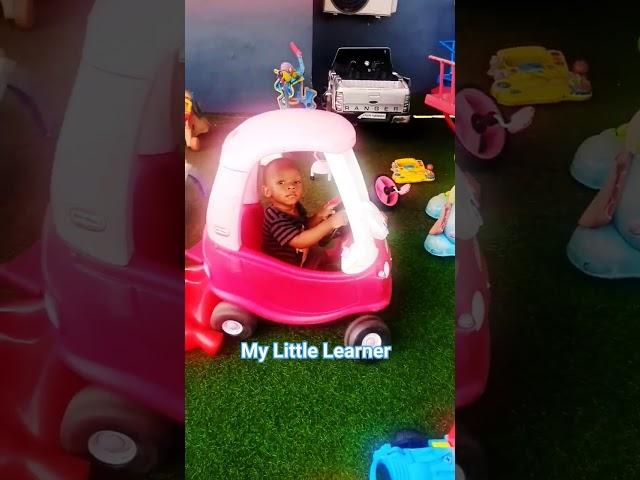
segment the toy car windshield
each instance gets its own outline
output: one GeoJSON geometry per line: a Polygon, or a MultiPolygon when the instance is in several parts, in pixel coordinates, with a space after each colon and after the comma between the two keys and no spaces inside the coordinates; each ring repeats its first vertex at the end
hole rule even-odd
{"type": "Polygon", "coordinates": [[[397,80],[393,73],[390,48],[367,48],[349,47],[347,48],[339,48],[336,53],[333,63],[332,68],[339,76],[346,80],[397,80]]]}

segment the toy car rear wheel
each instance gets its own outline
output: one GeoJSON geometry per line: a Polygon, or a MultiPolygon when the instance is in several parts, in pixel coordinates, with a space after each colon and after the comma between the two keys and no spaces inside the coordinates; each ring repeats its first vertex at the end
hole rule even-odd
{"type": "Polygon", "coordinates": [[[213,310],[210,321],[211,327],[215,330],[220,331],[229,336],[243,340],[252,336],[257,326],[257,320],[255,316],[248,312],[232,304],[225,302],[219,302],[213,310]]]}
{"type": "Polygon", "coordinates": [[[156,468],[170,447],[172,428],[171,422],[120,396],[96,387],[87,387],[78,392],[68,404],[60,428],[60,443],[63,449],[72,454],[89,458],[104,470],[125,472],[131,474],[145,474],[156,468]]]}
{"type": "Polygon", "coordinates": [[[378,317],[374,315],[364,315],[356,319],[350,324],[345,333],[344,342],[346,346],[382,346],[391,344],[391,335],[388,326],[378,317]]]}

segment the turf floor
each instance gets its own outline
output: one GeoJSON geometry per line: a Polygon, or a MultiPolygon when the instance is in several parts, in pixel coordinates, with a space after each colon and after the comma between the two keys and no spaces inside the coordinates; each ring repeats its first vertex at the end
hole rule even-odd
{"type": "MultiPolygon", "coordinates": [[[[391,306],[382,314],[392,330],[393,350],[390,360],[372,364],[344,361],[281,361],[269,359],[263,364],[240,360],[238,343],[227,342],[218,358],[209,358],[200,353],[189,353],[186,360],[186,468],[187,479],[261,479],[355,480],[366,479],[372,451],[400,428],[417,428],[431,435],[443,436],[453,421],[454,385],[454,260],[432,257],[424,251],[423,244],[428,228],[433,222],[423,212],[429,198],[451,187],[454,181],[453,162],[453,136],[441,120],[417,120],[406,126],[357,126],[358,141],[355,151],[368,183],[378,174],[388,172],[393,159],[412,156],[434,165],[437,177],[434,183],[416,185],[389,214],[391,232],[388,239],[394,262],[392,272],[394,284],[391,306]]],[[[346,324],[342,322],[319,328],[307,329],[283,327],[264,322],[254,338],[263,343],[280,341],[341,344],[346,324]]],[[[189,160],[209,179],[215,171],[221,140],[242,119],[213,117],[213,130],[204,141],[204,152],[189,153],[189,160]]],[[[305,199],[310,210],[332,197],[334,185],[323,180],[307,181],[305,199]]]]}
{"type": "Polygon", "coordinates": [[[485,224],[480,234],[492,281],[492,370],[487,392],[478,404],[456,415],[457,420],[466,423],[487,450],[491,479],[639,479],[640,392],[638,340],[640,333],[640,284],[636,281],[610,281],[593,279],[575,270],[564,252],[577,220],[595,194],[570,177],[569,167],[577,146],[589,136],[627,122],[640,106],[640,58],[637,21],[630,21],[623,9],[609,10],[567,7],[513,4],[501,10],[457,2],[457,71],[460,87],[473,84],[487,91],[491,83],[486,73],[490,56],[500,48],[534,44],[563,50],[569,62],[582,57],[590,63],[594,95],[588,102],[538,106],[532,127],[512,137],[501,159],[490,168],[475,168],[474,175],[483,188],[482,208],[485,224]]]}

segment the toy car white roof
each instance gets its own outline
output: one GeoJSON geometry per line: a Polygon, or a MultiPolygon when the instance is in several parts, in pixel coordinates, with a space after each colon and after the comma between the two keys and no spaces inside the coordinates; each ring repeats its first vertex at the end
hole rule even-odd
{"type": "Polygon", "coordinates": [[[301,151],[309,151],[329,153],[341,153],[354,148],[356,137],[354,127],[350,122],[339,115],[319,110],[295,109],[286,109],[267,112],[248,119],[229,134],[222,147],[221,166],[235,171],[248,172],[255,166],[257,160],[279,153],[301,151]]]}

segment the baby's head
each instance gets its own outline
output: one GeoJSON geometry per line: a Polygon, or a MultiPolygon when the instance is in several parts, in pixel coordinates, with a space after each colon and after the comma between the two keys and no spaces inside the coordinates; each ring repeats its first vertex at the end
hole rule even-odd
{"type": "Polygon", "coordinates": [[[264,169],[263,176],[262,192],[264,196],[273,202],[276,207],[291,207],[296,205],[300,199],[303,193],[303,188],[302,179],[300,171],[296,165],[291,159],[280,157],[269,162],[264,169]]]}

